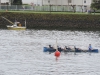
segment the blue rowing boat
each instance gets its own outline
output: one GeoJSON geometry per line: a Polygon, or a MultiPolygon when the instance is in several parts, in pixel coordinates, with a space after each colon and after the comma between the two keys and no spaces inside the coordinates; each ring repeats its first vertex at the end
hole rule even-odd
{"type": "MultiPolygon", "coordinates": [[[[88,50],[83,50],[79,48],[76,48],[75,46],[74,50],[70,48],[62,49],[63,48],[58,48],[58,51],[61,52],[87,52],[98,53],[100,51],[98,49],[88,50]]],[[[57,50],[52,47],[43,47],[43,52],[50,52],[51,53],[56,51],[57,50]]]]}

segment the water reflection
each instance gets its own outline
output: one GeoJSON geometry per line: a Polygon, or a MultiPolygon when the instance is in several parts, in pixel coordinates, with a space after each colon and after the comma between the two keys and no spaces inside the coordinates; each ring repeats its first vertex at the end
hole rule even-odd
{"type": "Polygon", "coordinates": [[[46,30],[30,30],[22,31],[4,30],[0,30],[0,67],[0,74],[3,75],[54,75],[52,74],[59,75],[99,75],[100,73],[99,68],[100,70],[100,64],[99,66],[100,61],[99,56],[100,58],[100,53],[88,55],[90,54],[88,53],[77,53],[75,56],[74,53],[66,53],[68,54],[61,53],[61,55],[56,62],[55,58],[54,53],[48,54],[50,53],[43,53],[43,48],[44,46],[48,46],[49,44],[54,45],[56,41],[56,37],[59,46],[63,47],[66,45],[75,45],[78,47],[86,47],[91,43],[94,48],[96,48],[100,49],[100,42],[99,44],[100,38],[100,31],[88,31],[90,32],[84,31],[64,31],[46,30]]]}

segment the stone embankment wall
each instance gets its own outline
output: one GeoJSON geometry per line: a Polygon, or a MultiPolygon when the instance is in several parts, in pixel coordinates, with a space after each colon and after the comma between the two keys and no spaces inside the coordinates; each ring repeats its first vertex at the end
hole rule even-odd
{"type": "MultiPolygon", "coordinates": [[[[18,13],[6,12],[2,12],[1,11],[0,16],[3,16],[7,18],[11,21],[14,22],[16,20],[20,22],[21,22],[21,23],[23,26],[26,18],[27,29],[36,29],[34,28],[41,29],[59,29],[63,30],[64,28],[64,30],[69,29],[88,29],[86,30],[91,29],[100,29],[100,15],[87,15],[89,14],[85,15],[87,14],[81,15],[83,14],[78,15],[74,14],[42,14],[36,13],[38,14],[30,13],[18,13]]],[[[11,24],[5,20],[1,17],[0,18],[0,28],[6,28],[6,24],[7,25],[11,24]]]]}

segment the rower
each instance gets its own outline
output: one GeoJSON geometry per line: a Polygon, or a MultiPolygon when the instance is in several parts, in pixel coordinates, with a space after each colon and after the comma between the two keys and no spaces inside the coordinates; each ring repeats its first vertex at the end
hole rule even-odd
{"type": "Polygon", "coordinates": [[[20,28],[21,26],[20,22],[19,24],[18,24],[20,28]]]}
{"type": "Polygon", "coordinates": [[[49,47],[49,48],[53,48],[50,44],[49,47]]]}
{"type": "Polygon", "coordinates": [[[92,46],[91,45],[90,43],[88,49],[89,47],[89,51],[93,50],[92,46]]]}

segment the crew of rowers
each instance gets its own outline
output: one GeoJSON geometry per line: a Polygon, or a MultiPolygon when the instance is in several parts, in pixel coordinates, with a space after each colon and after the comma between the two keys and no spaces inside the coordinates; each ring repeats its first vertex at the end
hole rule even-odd
{"type": "MultiPolygon", "coordinates": [[[[62,50],[66,52],[66,51],[78,51],[80,52],[83,51],[82,49],[79,48],[77,48],[74,46],[74,48],[68,47],[68,46],[66,46],[64,48],[61,48],[61,47],[57,46],[58,51],[60,51],[61,52],[62,50]]],[[[88,49],[90,51],[94,49],[92,47],[91,44],[89,44],[88,49]]],[[[56,49],[50,45],[49,45],[49,48],[56,49]]],[[[84,51],[85,51],[85,50],[84,51]]]]}

